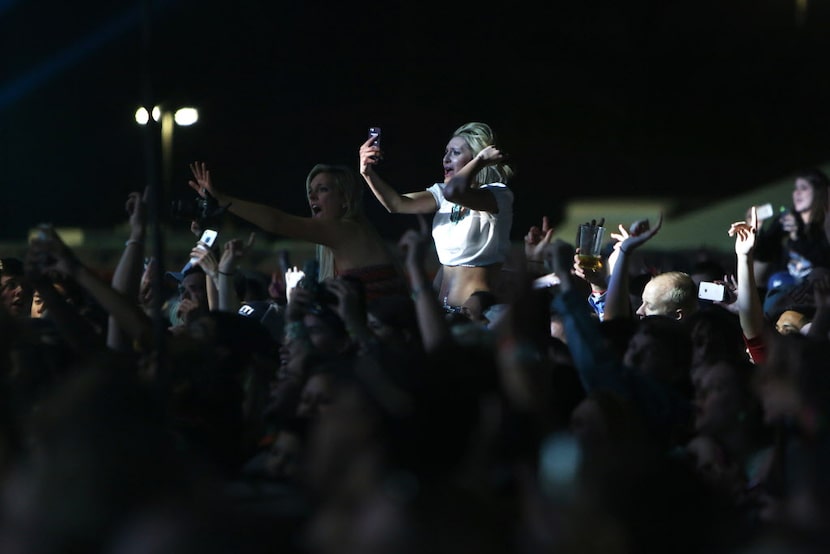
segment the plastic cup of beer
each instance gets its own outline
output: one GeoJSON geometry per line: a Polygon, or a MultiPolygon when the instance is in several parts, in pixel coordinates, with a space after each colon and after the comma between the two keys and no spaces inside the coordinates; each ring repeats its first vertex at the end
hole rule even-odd
{"type": "Polygon", "coordinates": [[[586,271],[596,271],[600,269],[602,265],[601,254],[602,245],[606,229],[601,226],[593,224],[580,224],[577,237],[577,253],[579,265],[586,271]]]}

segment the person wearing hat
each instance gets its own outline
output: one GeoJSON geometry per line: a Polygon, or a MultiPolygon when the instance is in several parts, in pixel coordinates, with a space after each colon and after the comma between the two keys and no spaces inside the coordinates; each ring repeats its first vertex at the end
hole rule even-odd
{"type": "Polygon", "coordinates": [[[208,300],[206,277],[204,270],[198,264],[188,268],[182,273],[168,272],[168,275],[178,281],[178,297],[174,307],[171,311],[171,318],[172,328],[183,330],[185,325],[210,311],[208,300]]]}
{"type": "Polygon", "coordinates": [[[31,312],[32,297],[33,295],[31,288],[27,286],[24,280],[23,262],[20,259],[12,257],[0,258],[0,299],[4,308],[12,315],[16,317],[28,317],[31,312]]]}

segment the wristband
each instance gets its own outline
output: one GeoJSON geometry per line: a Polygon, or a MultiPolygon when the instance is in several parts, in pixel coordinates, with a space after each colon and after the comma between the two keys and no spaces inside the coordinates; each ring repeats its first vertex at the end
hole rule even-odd
{"type": "Polygon", "coordinates": [[[143,241],[136,239],[128,239],[125,243],[125,247],[132,245],[143,245],[143,241]]]}

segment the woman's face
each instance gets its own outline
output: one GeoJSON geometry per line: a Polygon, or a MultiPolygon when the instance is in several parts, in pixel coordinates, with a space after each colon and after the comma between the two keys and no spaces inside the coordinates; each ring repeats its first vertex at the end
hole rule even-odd
{"type": "Polygon", "coordinates": [[[793,205],[796,213],[809,212],[812,206],[814,198],[814,189],[811,183],[805,179],[799,178],[795,180],[794,188],[792,193],[793,201],[793,205]]]}
{"type": "Polygon", "coordinates": [[[465,140],[460,137],[454,137],[448,142],[443,159],[444,175],[444,182],[446,183],[462,168],[471,161],[474,155],[471,149],[465,140]]]}
{"type": "Polygon", "coordinates": [[[307,191],[307,195],[309,204],[313,218],[338,218],[342,217],[346,210],[345,201],[338,187],[336,186],[334,177],[330,173],[322,172],[315,175],[310,184],[307,191]]]}

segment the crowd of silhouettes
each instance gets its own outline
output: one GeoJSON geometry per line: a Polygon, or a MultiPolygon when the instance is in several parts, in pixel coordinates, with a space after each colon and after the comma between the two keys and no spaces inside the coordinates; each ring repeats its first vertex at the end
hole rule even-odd
{"type": "Polygon", "coordinates": [[[658,254],[663,215],[636,222],[613,222],[599,266],[583,266],[569,230],[556,231],[544,214],[519,243],[504,245],[512,224],[511,171],[488,126],[469,122],[453,132],[443,159],[444,181],[415,193],[399,194],[374,171],[383,154],[372,138],[360,146],[360,171],[323,163],[312,168],[305,187],[311,215],[300,216],[242,199],[215,186],[205,164],[194,164],[191,188],[269,234],[317,243],[318,257],[260,272],[251,264],[255,235],[204,243],[198,221],[184,271],[161,271],[150,250],[145,195],[133,191],[126,198],[128,236],[121,256],[107,278],[68,246],[51,225],[38,225],[22,257],[0,254],[0,551],[7,553],[417,553],[664,553],[826,552],[830,546],[830,273],[827,177],[817,169],[796,175],[792,210],[760,220],[755,206],[718,225],[735,240],[735,256],[672,257],[658,254]],[[411,227],[393,244],[385,243],[363,213],[360,174],[375,197],[393,212],[414,214],[411,227]],[[725,294],[715,300],[698,298],[700,282],[721,285],[725,294]]]}

